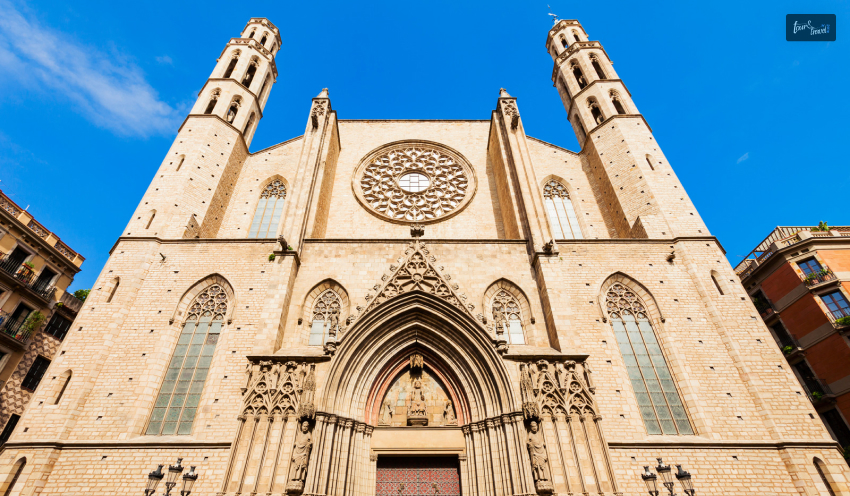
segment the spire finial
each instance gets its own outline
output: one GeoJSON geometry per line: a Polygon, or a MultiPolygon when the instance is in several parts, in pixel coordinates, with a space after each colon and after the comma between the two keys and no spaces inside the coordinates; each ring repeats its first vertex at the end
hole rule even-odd
{"type": "Polygon", "coordinates": [[[323,88],[321,92],[314,98],[329,98],[329,95],[328,88],[323,88]]]}
{"type": "Polygon", "coordinates": [[[560,20],[557,15],[552,12],[551,8],[552,7],[547,4],[547,8],[548,7],[550,12],[547,14],[553,18],[553,24],[557,24],[559,21],[560,20]]]}
{"type": "Polygon", "coordinates": [[[507,91],[505,88],[500,88],[500,94],[499,98],[512,98],[512,97],[507,91]]]}

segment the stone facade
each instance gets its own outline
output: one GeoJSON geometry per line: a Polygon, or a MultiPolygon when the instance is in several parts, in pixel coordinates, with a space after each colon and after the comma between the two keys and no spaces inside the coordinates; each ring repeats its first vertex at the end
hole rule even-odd
{"type": "MultiPolygon", "coordinates": [[[[6,487],[14,483],[13,494],[133,494],[143,491],[149,472],[180,457],[200,475],[192,494],[365,495],[381,493],[494,495],[643,493],[642,471],[658,457],[689,469],[700,492],[798,494],[848,494],[847,466],[725,258],[722,247],[706,228],[604,52],[575,21],[559,21],[545,43],[555,61],[553,77],[583,146],[579,154],[526,136],[517,100],[502,89],[489,121],[339,120],[326,90],[311,101],[304,135],[254,153],[247,152],[254,125],[240,109],[230,124],[228,112],[203,91],[101,273],[97,288],[121,277],[118,292],[93,291],[50,372],[72,369],[74,378],[57,405],[41,390],[2,454],[6,487]],[[415,455],[425,470],[395,487],[405,464],[385,462],[415,455]],[[560,183],[558,199],[543,194],[549,181],[560,183]],[[717,293],[711,275],[719,275],[728,291],[717,293]],[[568,238],[551,227],[555,221],[574,233],[568,238]],[[276,180],[274,198],[262,193],[276,180]]],[[[281,44],[275,27],[265,19],[251,19],[239,39],[232,40],[206,88],[222,88],[217,100],[236,94],[260,116],[268,93],[241,85],[248,67],[238,61],[228,74],[230,49],[258,59],[257,75],[273,65],[269,56],[281,44]]]]}

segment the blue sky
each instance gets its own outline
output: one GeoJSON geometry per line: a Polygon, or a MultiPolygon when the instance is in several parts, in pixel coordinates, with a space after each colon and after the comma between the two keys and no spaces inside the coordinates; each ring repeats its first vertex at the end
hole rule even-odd
{"type": "Polygon", "coordinates": [[[601,41],[712,233],[720,239],[734,265],[777,225],[850,224],[846,200],[850,171],[847,161],[850,52],[841,28],[836,43],[785,42],[786,13],[834,13],[843,27],[850,7],[847,1],[767,2],[571,2],[556,0],[509,2],[198,2],[0,2],[0,188],[87,259],[72,289],[91,287],[226,42],[237,35],[251,16],[266,16],[282,30],[283,46],[277,57],[280,73],[252,145],[252,152],[301,134],[312,97],[327,86],[339,118],[489,119],[501,86],[517,97],[527,134],[573,150],[579,148],[551,79],[552,62],[543,45],[550,25],[546,1],[561,18],[580,19],[592,39],[601,41]]]}

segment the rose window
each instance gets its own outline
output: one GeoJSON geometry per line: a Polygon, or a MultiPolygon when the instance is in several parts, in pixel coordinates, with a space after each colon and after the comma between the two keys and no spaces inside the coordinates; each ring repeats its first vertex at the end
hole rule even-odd
{"type": "Polygon", "coordinates": [[[373,152],[363,160],[355,173],[353,187],[358,200],[373,213],[388,220],[403,223],[425,223],[444,219],[459,212],[473,196],[476,183],[472,169],[460,154],[438,144],[426,142],[403,142],[389,145],[373,152]]]}

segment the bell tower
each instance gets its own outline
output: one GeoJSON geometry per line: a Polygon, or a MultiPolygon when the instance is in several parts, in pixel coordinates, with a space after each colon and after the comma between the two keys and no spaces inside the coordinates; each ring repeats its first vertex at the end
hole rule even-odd
{"type": "Polygon", "coordinates": [[[231,39],[224,48],[211,75],[200,91],[198,98],[179,130],[177,136],[122,236],[130,237],[185,238],[215,238],[260,119],[277,75],[275,56],[281,45],[279,31],[267,18],[251,18],[239,37],[231,39]]]}
{"type": "Polygon", "coordinates": [[[582,154],[590,165],[591,181],[602,194],[609,224],[619,238],[669,238],[679,236],[708,236],[709,232],[663,154],[648,124],[637,108],[629,91],[614,69],[612,60],[598,41],[591,41],[581,24],[575,20],[560,20],[550,29],[545,46],[554,61],[552,77],[582,149],[582,154]]]}

